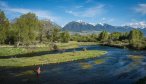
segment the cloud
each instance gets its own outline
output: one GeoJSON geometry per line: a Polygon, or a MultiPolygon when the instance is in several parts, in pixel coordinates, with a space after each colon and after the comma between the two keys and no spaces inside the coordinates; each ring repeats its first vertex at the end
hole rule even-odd
{"type": "Polygon", "coordinates": [[[106,5],[100,4],[93,7],[89,8],[88,8],[84,10],[76,10],[78,11],[66,10],[65,12],[70,14],[74,16],[81,17],[94,17],[101,14],[104,10],[104,6],[106,5]]]}
{"type": "MultiPolygon", "coordinates": [[[[58,19],[58,18],[53,16],[52,14],[51,16],[51,13],[45,10],[39,10],[33,9],[19,8],[15,8],[10,6],[6,3],[2,1],[0,1],[0,9],[1,9],[6,12],[8,12],[12,14],[16,14],[16,13],[21,14],[25,14],[31,12],[36,14],[36,16],[37,16],[41,19],[49,19],[53,21],[58,19]]],[[[15,15],[13,15],[13,16],[14,16],[15,15]]]]}
{"type": "Polygon", "coordinates": [[[134,8],[136,12],[140,13],[145,15],[146,13],[146,4],[138,4],[137,7],[134,8]]]}
{"type": "Polygon", "coordinates": [[[131,22],[125,25],[130,26],[134,28],[146,28],[146,22],[144,21],[141,21],[137,22],[131,22]]]}

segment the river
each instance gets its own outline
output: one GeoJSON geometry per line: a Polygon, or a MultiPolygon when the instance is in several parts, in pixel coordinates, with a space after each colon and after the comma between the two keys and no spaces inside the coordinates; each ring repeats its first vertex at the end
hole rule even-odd
{"type": "MultiPolygon", "coordinates": [[[[81,46],[75,50],[78,51],[79,51],[83,49],[84,47],[88,49],[86,50],[104,50],[108,52],[108,53],[103,56],[91,59],[82,60],[78,61],[63,63],[58,64],[42,65],[41,68],[42,71],[39,79],[35,78],[35,74],[23,75],[21,75],[20,72],[27,70],[29,71],[30,67],[26,67],[23,69],[16,69],[13,71],[11,71],[7,72],[13,74],[11,75],[16,75],[11,77],[6,80],[4,79],[2,82],[2,84],[47,84],[132,84],[136,82],[137,80],[146,76],[146,51],[140,51],[124,49],[110,47],[104,46],[97,46],[93,45],[95,46],[81,46]],[[135,58],[132,58],[132,56],[135,56],[135,58]],[[20,74],[17,74],[17,70],[19,73],[20,74]]],[[[68,52],[72,51],[72,49],[71,49],[67,50],[65,51],[68,52]]]]}

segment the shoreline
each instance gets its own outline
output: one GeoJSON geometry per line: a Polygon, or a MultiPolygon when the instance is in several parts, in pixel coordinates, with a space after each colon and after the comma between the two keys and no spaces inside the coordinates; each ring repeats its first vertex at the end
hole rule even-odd
{"type": "Polygon", "coordinates": [[[139,51],[142,50],[146,50],[144,47],[144,49],[140,49],[132,48],[128,45],[120,46],[121,45],[116,45],[104,44],[100,43],[102,44],[98,44],[102,46],[107,46],[111,47],[124,49],[135,50],[139,51]]]}

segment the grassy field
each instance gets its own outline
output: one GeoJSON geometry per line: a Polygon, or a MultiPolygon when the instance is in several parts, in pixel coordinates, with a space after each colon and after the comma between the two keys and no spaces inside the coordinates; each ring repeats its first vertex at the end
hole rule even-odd
{"type": "Polygon", "coordinates": [[[98,57],[103,55],[107,52],[105,51],[101,51],[93,50],[91,51],[83,51],[69,52],[54,54],[50,54],[39,56],[28,57],[16,58],[0,59],[0,66],[27,66],[36,65],[45,64],[58,63],[72,61],[83,59],[98,57]]]}
{"type": "MultiPolygon", "coordinates": [[[[101,56],[107,52],[105,51],[96,51],[98,50],[90,51],[79,51],[73,52],[75,51],[69,52],[60,53],[52,54],[48,52],[52,52],[49,47],[44,47],[38,46],[36,47],[23,48],[21,47],[17,48],[9,47],[1,47],[0,50],[0,66],[29,66],[34,65],[45,64],[58,63],[71,61],[83,59],[92,58],[96,57],[101,56]]],[[[81,45],[95,45],[98,43],[90,42],[78,42],[72,41],[68,43],[56,43],[56,45],[57,45],[59,49],[65,49],[76,48],[80,46],[81,45]]]]}
{"type": "MultiPolygon", "coordinates": [[[[50,51],[51,50],[49,45],[41,44],[37,45],[35,47],[33,46],[34,47],[25,48],[21,47],[17,48],[15,48],[12,46],[4,45],[0,47],[0,56],[5,56],[10,55],[21,54],[34,52],[45,51],[50,51]]],[[[58,47],[58,49],[65,49],[76,48],[80,46],[87,45],[97,45],[97,43],[95,42],[81,42],[71,41],[67,43],[55,43],[58,47]]]]}
{"type": "Polygon", "coordinates": [[[97,45],[99,43],[95,42],[81,42],[71,41],[67,43],[56,43],[57,46],[61,49],[67,49],[72,48],[76,48],[80,46],[87,45],[97,45]]]}

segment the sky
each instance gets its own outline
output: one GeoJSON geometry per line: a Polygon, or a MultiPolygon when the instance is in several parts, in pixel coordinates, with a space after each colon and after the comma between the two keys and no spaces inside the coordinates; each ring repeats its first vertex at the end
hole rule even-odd
{"type": "Polygon", "coordinates": [[[12,20],[19,17],[20,15],[25,14],[29,12],[31,12],[35,13],[38,17],[40,19],[50,19],[50,20],[55,22],[61,26],[63,26],[69,22],[74,21],[82,21],[90,23],[96,25],[94,24],[101,23],[106,23],[117,26],[125,25],[138,26],[146,26],[146,0],[0,0],[0,9],[5,12],[5,13],[9,20],[12,20]]]}

